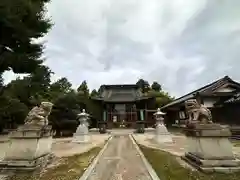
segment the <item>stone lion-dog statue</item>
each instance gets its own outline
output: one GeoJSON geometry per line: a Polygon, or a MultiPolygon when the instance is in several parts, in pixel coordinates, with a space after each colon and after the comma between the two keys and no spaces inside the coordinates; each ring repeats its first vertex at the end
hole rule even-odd
{"type": "Polygon", "coordinates": [[[30,125],[37,125],[44,126],[48,125],[48,116],[50,115],[53,105],[51,102],[41,102],[40,106],[36,106],[30,110],[30,111],[25,119],[25,124],[30,125]]]}
{"type": "Polygon", "coordinates": [[[187,124],[196,124],[194,123],[203,124],[212,124],[212,117],[211,112],[207,107],[202,104],[198,103],[199,102],[195,99],[188,99],[190,100],[186,100],[185,103],[186,112],[187,112],[189,118],[187,124]]]}

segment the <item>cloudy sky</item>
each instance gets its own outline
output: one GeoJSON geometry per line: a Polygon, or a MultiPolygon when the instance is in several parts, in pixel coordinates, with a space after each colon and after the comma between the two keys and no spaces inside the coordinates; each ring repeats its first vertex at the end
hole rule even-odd
{"type": "MultiPolygon", "coordinates": [[[[44,55],[47,59],[46,63],[55,73],[53,80],[59,77],[67,77],[76,88],[83,80],[87,80],[90,88],[98,88],[100,84],[108,84],[135,83],[138,78],[143,78],[151,82],[155,80],[161,83],[164,89],[170,92],[171,95],[179,96],[212,81],[227,75],[231,77],[235,80],[240,81],[240,0],[121,0],[54,0],[47,6],[48,13],[51,17],[54,24],[53,28],[45,38],[46,42],[46,47],[44,55]]],[[[6,82],[13,76],[9,73],[5,73],[6,82]]]]}

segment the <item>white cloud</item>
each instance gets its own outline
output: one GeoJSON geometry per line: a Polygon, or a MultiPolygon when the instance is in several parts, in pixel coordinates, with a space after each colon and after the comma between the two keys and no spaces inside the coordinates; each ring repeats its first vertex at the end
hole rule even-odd
{"type": "Polygon", "coordinates": [[[144,78],[150,81],[156,80],[160,82],[166,90],[170,91],[170,94],[177,96],[181,95],[227,74],[237,80],[239,80],[240,73],[238,69],[240,62],[238,59],[240,56],[240,23],[239,19],[240,13],[240,0],[213,0],[209,1],[205,0],[148,0],[123,0],[119,1],[107,0],[67,0],[53,0],[48,6],[48,12],[55,24],[45,39],[47,41],[45,55],[47,59],[46,63],[56,74],[56,76],[65,76],[72,82],[74,86],[78,86],[83,80],[87,80],[89,84],[90,88],[98,88],[100,84],[119,83],[135,83],[138,78],[144,78]]]}

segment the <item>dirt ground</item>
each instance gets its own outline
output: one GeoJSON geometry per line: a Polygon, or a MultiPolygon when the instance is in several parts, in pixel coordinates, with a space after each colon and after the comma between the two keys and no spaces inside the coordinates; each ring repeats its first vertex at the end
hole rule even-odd
{"type": "Polygon", "coordinates": [[[62,138],[54,139],[53,145],[52,146],[52,150],[53,154],[57,157],[64,157],[71,156],[76,154],[80,154],[86,152],[94,147],[96,147],[102,145],[110,136],[107,134],[93,134],[89,137],[91,137],[91,139],[89,143],[85,143],[81,144],[75,143],[72,142],[72,138],[62,138]]]}
{"type": "MultiPolygon", "coordinates": [[[[57,157],[64,157],[71,156],[76,154],[80,154],[86,152],[94,147],[100,146],[102,144],[111,136],[108,134],[90,134],[90,139],[91,139],[89,143],[80,144],[72,142],[72,137],[70,138],[61,138],[53,139],[52,150],[53,154],[57,157]]],[[[0,160],[2,159],[5,153],[3,152],[5,152],[8,145],[8,137],[4,135],[5,136],[0,136],[0,160]]]]}
{"type": "MultiPolygon", "coordinates": [[[[41,176],[44,175],[53,169],[58,173],[57,169],[60,167],[64,166],[67,161],[70,165],[76,163],[72,161],[73,157],[79,157],[79,162],[83,167],[83,161],[82,163],[83,159],[85,164],[86,168],[92,160],[87,159],[88,157],[89,152],[93,151],[93,149],[95,148],[101,149],[101,148],[111,135],[107,134],[91,134],[90,132],[90,139],[89,143],[82,143],[80,144],[72,142],[73,137],[69,138],[59,138],[53,139],[52,149],[53,157],[53,158],[50,164],[44,168],[44,170],[40,172],[41,176]],[[86,155],[83,154],[85,153],[86,155]]],[[[24,174],[20,176],[16,175],[17,176],[12,176],[1,174],[0,176],[0,180],[23,180],[27,179],[31,180],[35,179],[32,175],[26,174],[27,175],[24,174]]],[[[0,136],[0,160],[2,159],[4,155],[8,145],[8,140],[7,136],[0,136]]],[[[91,155],[91,156],[95,156],[94,151],[91,155]]],[[[81,170],[82,172],[85,168],[81,170]]]]}

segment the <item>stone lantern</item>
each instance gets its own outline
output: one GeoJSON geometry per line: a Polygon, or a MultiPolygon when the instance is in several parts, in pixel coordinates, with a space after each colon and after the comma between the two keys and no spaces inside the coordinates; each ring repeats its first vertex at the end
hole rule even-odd
{"type": "Polygon", "coordinates": [[[158,108],[156,113],[154,113],[154,114],[156,121],[156,127],[161,124],[162,125],[163,124],[164,126],[164,120],[163,116],[166,114],[162,112],[161,113],[160,108],[158,108]]]}
{"type": "Polygon", "coordinates": [[[78,114],[78,119],[80,123],[76,131],[76,133],[74,133],[73,138],[73,142],[82,143],[88,142],[90,138],[89,136],[89,132],[88,128],[89,124],[88,122],[89,118],[89,114],[86,113],[84,108],[82,111],[82,113],[78,114]]]}
{"type": "Polygon", "coordinates": [[[162,112],[161,113],[160,108],[158,108],[156,113],[154,113],[154,114],[156,120],[156,124],[155,139],[158,143],[171,142],[172,142],[172,138],[170,133],[168,131],[164,123],[164,117],[162,117],[166,114],[162,112]]]}

